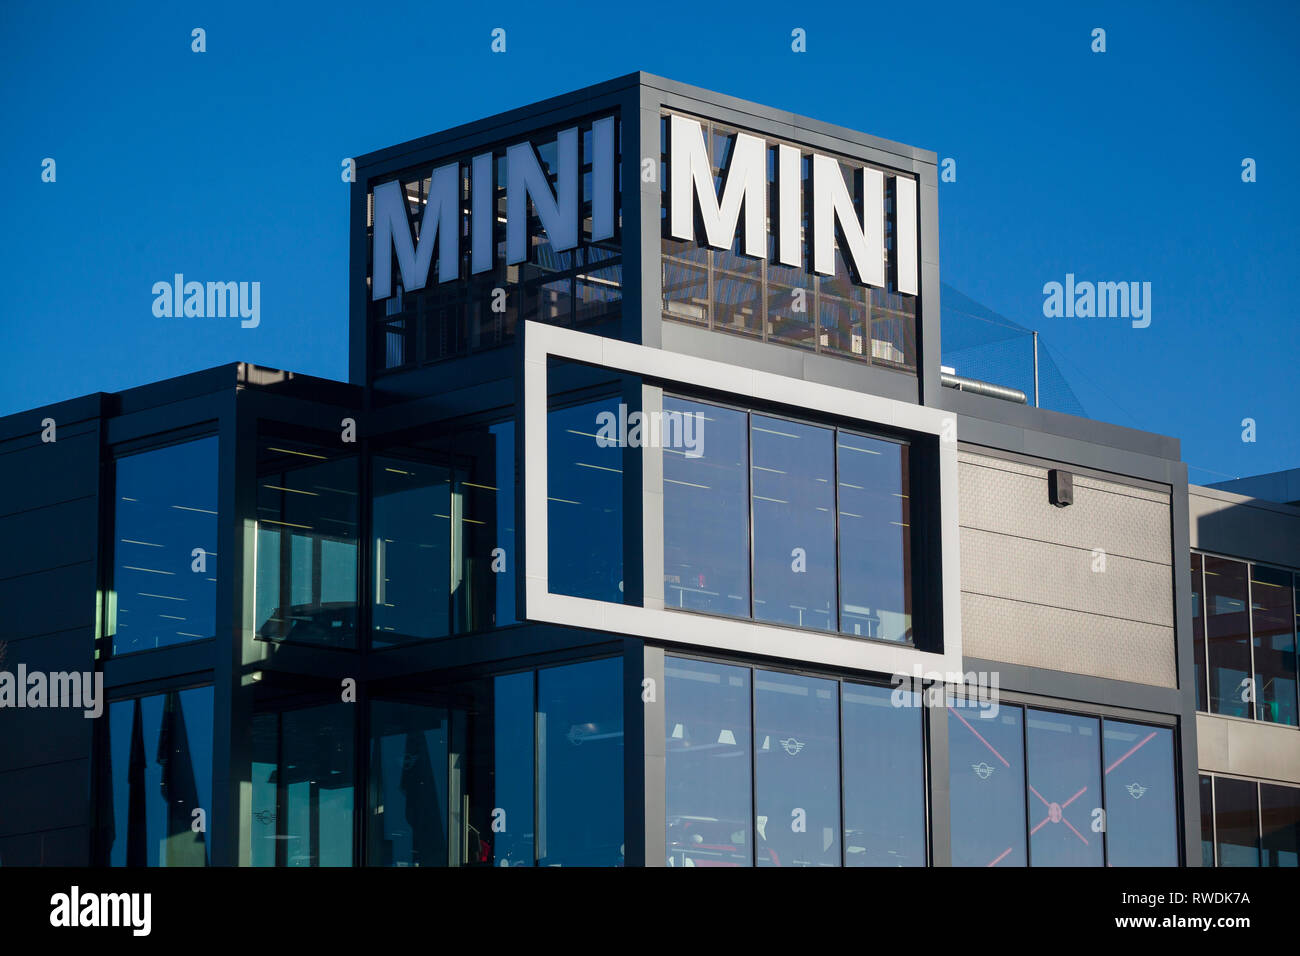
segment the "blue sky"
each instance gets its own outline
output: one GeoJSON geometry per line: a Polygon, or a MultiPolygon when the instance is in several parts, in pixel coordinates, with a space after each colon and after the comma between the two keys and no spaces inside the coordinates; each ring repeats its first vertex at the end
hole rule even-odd
{"type": "Polygon", "coordinates": [[[10,1],[0,11],[0,64],[5,102],[0,278],[5,286],[0,416],[92,391],[112,391],[235,360],[346,379],[347,186],[339,178],[341,159],[639,69],[933,150],[957,161],[957,180],[940,188],[941,277],[981,303],[1042,334],[1091,416],[1179,437],[1194,482],[1300,466],[1300,431],[1293,386],[1300,341],[1289,289],[1300,255],[1300,184],[1286,165],[1298,156],[1300,6],[1288,3],[1042,3],[888,5],[794,4],[338,4],[62,4],[10,1]],[[154,318],[150,287],[174,274],[262,282],[261,324],[154,318]],[[1127,320],[1044,318],[1042,285],[1069,272],[1081,279],[1152,283],[1152,325],[1135,330],[1127,320]],[[508,31],[505,55],[488,49],[494,27],[508,31]],[[192,28],[206,29],[207,53],[190,52],[192,28]],[[1244,157],[1256,159],[1258,182],[1240,180],[1244,157]],[[791,52],[790,33],[807,31],[807,53],[791,52]],[[1091,52],[1091,31],[1106,29],[1106,53],[1091,52]],[[55,183],[40,181],[45,156],[57,161],[55,183]],[[1242,419],[1256,420],[1256,442],[1242,442],[1242,419]]]}

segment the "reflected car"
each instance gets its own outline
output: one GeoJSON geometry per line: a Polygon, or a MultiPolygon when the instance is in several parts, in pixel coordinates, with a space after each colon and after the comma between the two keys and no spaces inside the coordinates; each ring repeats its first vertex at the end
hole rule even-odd
{"type": "Polygon", "coordinates": [[[272,611],[267,620],[258,631],[257,638],[270,641],[283,641],[320,646],[353,646],[355,641],[357,608],[355,602],[336,602],[307,605],[295,605],[285,609],[277,608],[272,611]]]}
{"type": "MultiPolygon", "coordinates": [[[[751,865],[750,852],[746,840],[752,825],[746,822],[694,816],[675,816],[668,821],[667,834],[667,865],[691,867],[734,867],[751,865]]],[[[762,855],[770,856],[773,863],[778,861],[767,847],[760,845],[757,850],[762,855]]]]}

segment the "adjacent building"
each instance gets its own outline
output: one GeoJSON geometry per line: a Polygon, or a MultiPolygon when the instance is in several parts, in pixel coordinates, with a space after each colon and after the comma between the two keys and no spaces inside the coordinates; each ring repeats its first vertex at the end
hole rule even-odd
{"type": "Polygon", "coordinates": [[[941,371],[936,155],[792,114],[638,73],[358,158],[351,217],[349,382],[341,383],[237,363],[113,394],[96,394],[0,419],[0,633],[13,697],[0,699],[0,864],[343,866],[856,866],[1193,865],[1246,861],[1295,866],[1300,763],[1295,660],[1296,507],[1189,485],[1176,439],[1030,407],[1015,393],[941,371]],[[31,690],[57,673],[104,681],[99,718],[31,690]]]}

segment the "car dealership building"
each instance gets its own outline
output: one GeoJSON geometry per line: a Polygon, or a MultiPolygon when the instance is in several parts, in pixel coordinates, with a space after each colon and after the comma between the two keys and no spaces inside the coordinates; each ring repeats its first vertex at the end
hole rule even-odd
{"type": "Polygon", "coordinates": [[[942,370],[936,154],[640,72],[358,158],[352,193],[348,383],[236,363],[113,394],[98,393],[0,419],[0,673],[0,847],[0,864],[206,865],[963,866],[1296,865],[1300,812],[1296,631],[1300,554],[1300,476],[1290,473],[1210,488],[1190,486],[1176,439],[1032,407],[1021,393],[942,370]],[[54,673],[103,674],[103,714],[47,705],[54,673]]]}

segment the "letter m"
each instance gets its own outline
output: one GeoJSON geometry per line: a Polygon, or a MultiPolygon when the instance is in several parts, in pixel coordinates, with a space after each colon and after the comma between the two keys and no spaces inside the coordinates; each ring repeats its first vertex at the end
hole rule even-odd
{"type": "Polygon", "coordinates": [[[238,297],[239,287],[238,282],[215,282],[209,281],[206,285],[206,316],[211,317],[232,317],[238,314],[238,297]]]}
{"type": "Polygon", "coordinates": [[[670,127],[671,171],[670,176],[671,230],[673,238],[694,241],[696,197],[708,245],[718,249],[731,249],[743,208],[745,218],[744,254],[766,259],[767,204],[765,143],[762,139],[745,133],[737,133],[726,172],[721,203],[715,190],[712,171],[700,123],[673,114],[670,127]]]}
{"type": "Polygon", "coordinates": [[[50,701],[53,706],[64,706],[74,708],[81,708],[81,673],[53,672],[50,676],[50,701]]]}
{"type": "Polygon", "coordinates": [[[399,181],[390,181],[374,188],[374,206],[372,300],[386,299],[392,295],[392,259],[395,252],[403,288],[412,292],[426,287],[435,243],[439,246],[439,283],[458,278],[459,268],[460,212],[459,207],[460,183],[459,163],[452,163],[434,170],[427,202],[420,223],[418,245],[413,241],[405,194],[399,181]]]}
{"type": "Polygon", "coordinates": [[[1099,282],[1097,286],[1098,314],[1103,317],[1129,317],[1129,288],[1127,282],[1099,282]]]}

